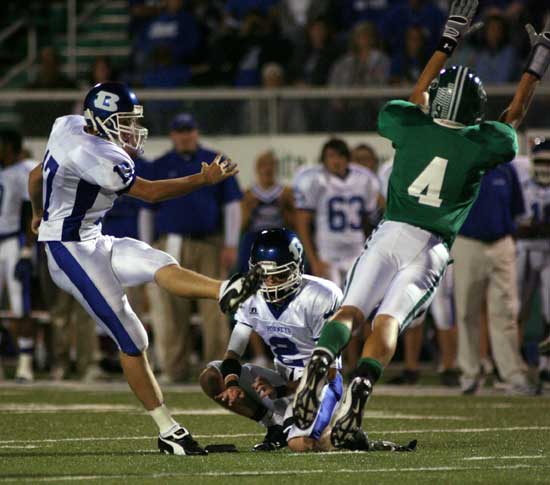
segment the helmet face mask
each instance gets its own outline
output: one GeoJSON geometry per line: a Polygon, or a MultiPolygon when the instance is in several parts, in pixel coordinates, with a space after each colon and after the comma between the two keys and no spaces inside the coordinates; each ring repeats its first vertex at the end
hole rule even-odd
{"type": "Polygon", "coordinates": [[[271,261],[259,261],[257,264],[264,270],[260,287],[260,291],[263,297],[267,302],[274,303],[280,302],[292,295],[299,289],[302,279],[302,273],[297,263],[292,262],[279,266],[275,263],[271,261]]]}
{"type": "Polygon", "coordinates": [[[532,176],[534,181],[539,185],[545,187],[550,187],[550,140],[540,142],[533,148],[532,159],[532,176]]]}
{"type": "Polygon", "coordinates": [[[249,262],[250,267],[258,265],[264,270],[259,292],[268,303],[279,303],[297,293],[301,287],[303,271],[303,246],[295,234],[285,229],[272,229],[262,231],[258,236],[252,247],[249,262]]]}
{"type": "Polygon", "coordinates": [[[118,83],[103,83],[95,86],[87,95],[84,104],[84,113],[88,126],[100,136],[108,139],[122,148],[139,153],[143,153],[143,147],[147,138],[148,130],[140,125],[138,120],[143,118],[143,106],[137,104],[137,97],[125,85],[118,83]]]}
{"type": "Polygon", "coordinates": [[[448,126],[456,128],[478,124],[483,120],[487,96],[481,80],[471,69],[463,66],[451,66],[450,68],[441,70],[439,77],[432,82],[429,89],[429,112],[430,116],[448,126]]]}

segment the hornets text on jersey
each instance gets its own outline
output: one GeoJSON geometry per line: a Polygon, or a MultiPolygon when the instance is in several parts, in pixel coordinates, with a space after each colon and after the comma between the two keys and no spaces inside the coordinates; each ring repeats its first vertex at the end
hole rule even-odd
{"type": "Polygon", "coordinates": [[[275,305],[268,305],[259,292],[245,302],[237,312],[235,318],[237,325],[246,326],[250,331],[255,330],[270,348],[273,354],[276,369],[289,380],[297,380],[310,358],[326,319],[338,308],[342,298],[342,292],[336,285],[327,280],[304,274],[302,286],[296,295],[278,313],[275,305]]]}

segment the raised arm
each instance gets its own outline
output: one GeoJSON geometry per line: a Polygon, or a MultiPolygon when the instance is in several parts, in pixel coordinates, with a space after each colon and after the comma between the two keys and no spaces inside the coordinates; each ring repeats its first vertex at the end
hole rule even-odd
{"type": "Polygon", "coordinates": [[[409,101],[421,105],[427,105],[428,97],[427,91],[430,85],[437,76],[457,46],[461,38],[478,29],[481,24],[470,25],[478,7],[478,0],[454,0],[451,6],[449,14],[439,46],[426,65],[413,89],[409,101]]]}
{"type": "Polygon", "coordinates": [[[184,177],[154,181],[144,179],[137,177],[135,182],[127,193],[129,195],[148,202],[153,203],[185,195],[202,187],[219,183],[238,173],[238,169],[236,164],[228,159],[222,161],[222,156],[219,154],[211,164],[203,162],[201,172],[197,174],[184,177]]]}
{"type": "Polygon", "coordinates": [[[42,189],[43,185],[42,168],[42,164],[39,164],[33,168],[29,174],[28,186],[29,194],[32,206],[32,216],[31,229],[33,233],[37,234],[39,225],[43,215],[43,206],[42,189]]]}
{"type": "Polygon", "coordinates": [[[550,62],[550,20],[549,18],[542,32],[539,35],[529,23],[526,27],[531,43],[531,50],[525,70],[519,82],[513,99],[511,103],[501,116],[501,120],[512,125],[515,129],[520,125],[528,109],[534,95],[536,87],[548,69],[550,62]]]}

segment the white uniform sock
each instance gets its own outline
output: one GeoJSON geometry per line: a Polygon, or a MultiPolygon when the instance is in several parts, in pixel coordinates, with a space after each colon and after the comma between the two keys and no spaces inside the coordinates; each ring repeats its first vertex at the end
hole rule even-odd
{"type": "Polygon", "coordinates": [[[153,419],[156,423],[159,429],[160,435],[164,437],[170,435],[180,427],[181,427],[172,417],[170,413],[164,404],[148,412],[153,419]]]}

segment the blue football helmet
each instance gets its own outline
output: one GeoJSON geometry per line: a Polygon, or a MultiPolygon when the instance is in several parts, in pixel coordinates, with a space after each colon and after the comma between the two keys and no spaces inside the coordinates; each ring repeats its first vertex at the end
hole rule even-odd
{"type": "Polygon", "coordinates": [[[550,140],[537,140],[532,150],[532,172],[534,181],[541,186],[550,186],[550,140]]]}
{"type": "Polygon", "coordinates": [[[253,244],[249,261],[249,267],[258,265],[263,269],[263,273],[260,291],[266,301],[272,303],[279,302],[289,297],[297,292],[301,286],[304,265],[303,256],[304,251],[302,244],[296,234],[284,228],[261,231],[253,244]]]}
{"type": "Polygon", "coordinates": [[[87,94],[84,101],[84,116],[89,127],[101,137],[105,138],[122,147],[141,153],[149,130],[139,125],[138,120],[143,117],[143,106],[139,105],[136,95],[124,83],[110,82],[96,84],[87,94]]]}

